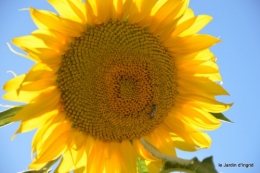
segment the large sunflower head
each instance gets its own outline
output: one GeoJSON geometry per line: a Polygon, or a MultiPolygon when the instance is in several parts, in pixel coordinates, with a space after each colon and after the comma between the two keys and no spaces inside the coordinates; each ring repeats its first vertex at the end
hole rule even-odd
{"type": "Polygon", "coordinates": [[[7,92],[3,97],[8,100],[28,103],[15,116],[12,121],[22,121],[17,133],[26,132],[38,128],[32,143],[32,152],[37,153],[29,169],[41,169],[49,162],[61,156],[62,160],[56,172],[68,172],[72,170],[83,172],[136,172],[136,156],[156,164],[150,166],[151,172],[156,170],[156,166],[160,165],[161,161],[153,156],[144,148],[139,139],[144,138],[156,147],[163,153],[170,155],[175,155],[175,148],[193,152],[198,148],[206,148],[210,146],[211,141],[208,135],[200,130],[212,130],[220,127],[220,121],[210,114],[222,112],[228,109],[230,105],[216,101],[215,95],[229,95],[218,83],[221,79],[213,53],[208,49],[221,40],[217,38],[203,34],[197,34],[212,18],[206,15],[194,16],[193,11],[188,8],[188,0],[88,0],[84,3],[80,0],[47,0],[60,15],[47,11],[30,8],[30,13],[38,29],[29,35],[13,39],[13,43],[28,53],[28,57],[37,63],[27,73],[16,77],[5,84],[4,88],[7,92]]]}

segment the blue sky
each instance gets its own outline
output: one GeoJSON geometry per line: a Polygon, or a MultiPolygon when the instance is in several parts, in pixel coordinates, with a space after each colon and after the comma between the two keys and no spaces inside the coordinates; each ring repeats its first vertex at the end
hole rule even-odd
{"type": "MultiPolygon", "coordinates": [[[[212,22],[201,31],[201,33],[207,33],[221,38],[223,42],[218,44],[211,49],[218,58],[218,62],[223,79],[223,87],[230,93],[231,97],[222,97],[218,99],[227,102],[234,102],[233,107],[224,114],[235,123],[233,124],[225,123],[216,131],[208,132],[213,141],[211,148],[192,153],[188,152],[178,152],[180,157],[189,159],[197,156],[200,160],[206,157],[213,155],[214,162],[218,171],[224,173],[253,173],[260,172],[260,151],[259,147],[260,117],[259,101],[260,95],[260,59],[259,55],[260,43],[260,0],[191,0],[190,7],[194,10],[196,15],[201,14],[208,14],[214,17],[212,22]],[[237,164],[242,163],[253,163],[255,167],[249,168],[224,168],[218,167],[218,163],[233,163],[237,164]]],[[[49,10],[54,10],[45,0],[8,0],[0,2],[0,20],[1,24],[0,31],[0,86],[13,77],[11,73],[7,73],[8,69],[18,74],[26,73],[33,64],[31,61],[13,54],[7,47],[6,42],[10,43],[12,38],[29,34],[36,28],[30,18],[28,11],[20,11],[17,9],[26,8],[30,6],[37,8],[49,10]]],[[[31,162],[30,153],[31,140],[35,131],[17,136],[12,142],[11,137],[18,127],[19,123],[15,123],[0,129],[0,135],[1,139],[0,146],[0,173],[13,173],[25,170],[27,166],[31,162]]],[[[0,98],[0,104],[13,104],[0,98]]],[[[4,95],[4,91],[0,90],[0,95],[4,95]]],[[[0,112],[6,108],[0,107],[0,112]]]]}

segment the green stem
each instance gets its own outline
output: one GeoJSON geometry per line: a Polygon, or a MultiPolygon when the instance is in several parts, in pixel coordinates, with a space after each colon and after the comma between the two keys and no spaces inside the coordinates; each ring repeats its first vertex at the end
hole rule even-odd
{"type": "Polygon", "coordinates": [[[196,173],[196,172],[189,170],[188,170],[184,168],[170,168],[172,169],[162,170],[161,169],[160,173],[170,173],[174,171],[178,171],[188,173],[196,173]]]}

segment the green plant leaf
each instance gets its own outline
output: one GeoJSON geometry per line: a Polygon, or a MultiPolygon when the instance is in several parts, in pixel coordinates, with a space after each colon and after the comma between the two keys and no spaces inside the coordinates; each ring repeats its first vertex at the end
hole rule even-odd
{"type": "Polygon", "coordinates": [[[145,160],[141,159],[142,158],[137,157],[136,161],[137,163],[138,173],[149,173],[148,169],[146,165],[145,160]]]}
{"type": "Polygon", "coordinates": [[[211,165],[214,167],[213,158],[212,156],[205,158],[202,162],[206,164],[211,165]]]}
{"type": "Polygon", "coordinates": [[[9,109],[2,112],[0,112],[0,127],[4,126],[10,123],[11,120],[16,113],[24,107],[22,106],[16,106],[18,107],[14,107],[9,109]]]}
{"type": "Polygon", "coordinates": [[[174,164],[171,162],[166,160],[164,163],[163,170],[162,169],[161,173],[169,173],[175,171],[180,171],[188,173],[217,173],[217,171],[215,168],[213,161],[213,157],[211,156],[207,158],[205,158],[201,163],[196,157],[192,159],[193,161],[193,163],[186,166],[174,163],[174,164]]]}
{"type": "Polygon", "coordinates": [[[221,113],[209,113],[211,114],[216,118],[223,121],[231,123],[234,123],[231,121],[227,118],[221,113]]]}

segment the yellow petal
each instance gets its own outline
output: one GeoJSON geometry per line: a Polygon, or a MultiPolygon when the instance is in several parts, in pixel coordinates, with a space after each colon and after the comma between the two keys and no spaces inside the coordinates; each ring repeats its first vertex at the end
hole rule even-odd
{"type": "Polygon", "coordinates": [[[191,8],[187,8],[184,13],[181,17],[177,22],[177,26],[178,25],[189,19],[193,18],[194,17],[194,13],[192,9],[191,8]]]}
{"type": "Polygon", "coordinates": [[[99,22],[104,23],[108,22],[108,21],[111,17],[111,13],[112,5],[113,5],[111,1],[109,0],[90,0],[86,1],[87,6],[88,6],[92,9],[94,17],[95,15],[99,21],[99,22]]]}
{"type": "Polygon", "coordinates": [[[179,25],[178,25],[174,31],[171,35],[172,37],[179,36],[193,35],[197,33],[198,32],[212,20],[212,17],[207,15],[200,15],[195,17],[194,17],[185,21],[179,25]]]}
{"type": "Polygon", "coordinates": [[[163,5],[166,5],[164,4],[168,2],[168,0],[161,0],[159,1],[155,4],[151,10],[151,11],[150,15],[152,16],[156,15],[154,14],[156,13],[161,9],[163,5]]]}
{"type": "MultiPolygon", "coordinates": [[[[55,81],[56,77],[55,76],[49,77],[51,78],[35,81],[26,82],[26,76],[24,79],[22,83],[17,90],[10,91],[3,96],[3,98],[14,101],[23,102],[31,102],[33,99],[34,98],[38,96],[42,93],[46,91],[48,91],[47,92],[56,88],[57,88],[57,85],[55,81]]],[[[30,77],[32,77],[31,75],[30,77]]]]}
{"type": "MultiPolygon", "coordinates": [[[[56,51],[59,52],[66,52],[70,47],[70,43],[73,42],[74,38],[73,38],[66,36],[58,31],[46,29],[40,29],[42,30],[37,30],[31,33],[33,34],[30,35],[34,36],[39,39],[43,40],[46,45],[49,45],[47,46],[52,48],[51,49],[56,51]],[[55,43],[52,42],[54,41],[55,43]]],[[[34,46],[37,48],[41,48],[43,47],[38,47],[34,46]]]]}
{"type": "Polygon", "coordinates": [[[88,157],[88,163],[87,167],[88,171],[86,172],[119,172],[132,173],[136,172],[136,156],[134,153],[133,148],[129,141],[122,141],[121,143],[117,142],[104,142],[97,140],[99,141],[95,141],[93,146],[88,157]]]}
{"type": "Polygon", "coordinates": [[[150,32],[155,33],[153,34],[160,33],[165,27],[169,26],[170,28],[167,29],[168,31],[173,29],[176,25],[178,18],[182,16],[185,11],[185,10],[187,7],[187,1],[183,0],[171,0],[173,1],[161,2],[159,1],[156,5],[161,6],[160,10],[159,8],[155,6],[153,10],[152,9],[152,14],[153,18],[149,27],[150,32]],[[160,3],[164,3],[163,5],[160,3]]]}
{"type": "Polygon", "coordinates": [[[176,65],[178,69],[179,70],[183,70],[191,68],[200,68],[202,65],[202,67],[206,66],[210,68],[215,69],[215,72],[219,71],[218,65],[214,62],[209,60],[182,60],[183,61],[178,61],[177,60],[176,65]]]}
{"type": "Polygon", "coordinates": [[[106,147],[105,143],[99,140],[97,142],[96,140],[92,148],[88,157],[89,159],[87,165],[87,172],[98,172],[98,170],[100,170],[99,172],[103,172],[104,168],[104,164],[105,160],[102,156],[106,149],[105,147],[106,147]]]}
{"type": "Polygon", "coordinates": [[[186,124],[181,120],[177,119],[174,114],[170,114],[165,118],[164,123],[165,127],[172,133],[178,136],[184,140],[187,144],[191,146],[203,148],[207,148],[210,146],[211,142],[211,140],[207,134],[196,129],[191,127],[191,126],[186,124]]]}
{"type": "MultiPolygon", "coordinates": [[[[86,13],[87,21],[88,24],[93,26],[97,24],[101,24],[101,23],[97,17],[96,12],[93,8],[89,2],[90,1],[86,1],[85,5],[86,9],[86,13]]],[[[95,6],[94,8],[96,9],[95,6]]]]}
{"type": "MultiPolygon", "coordinates": [[[[222,87],[218,84],[217,84],[206,78],[201,77],[195,78],[193,79],[195,80],[191,80],[179,79],[177,83],[184,89],[181,91],[185,92],[183,94],[195,94],[202,95],[199,93],[206,93],[213,96],[218,95],[229,95],[227,91],[222,87]]],[[[180,93],[180,90],[179,91],[180,93]]]]}
{"type": "Polygon", "coordinates": [[[12,40],[13,44],[14,44],[19,47],[23,49],[24,48],[29,49],[40,48],[44,48],[58,50],[62,51],[62,49],[64,49],[68,48],[60,44],[57,40],[57,38],[54,38],[54,37],[42,34],[31,34],[33,35],[24,36],[16,38],[12,40]]]}
{"type": "Polygon", "coordinates": [[[185,124],[180,120],[175,117],[174,114],[177,111],[174,111],[170,112],[168,116],[164,120],[162,125],[164,125],[167,129],[168,127],[169,133],[173,134],[172,133],[177,135],[178,136],[182,138],[183,137],[187,144],[191,144],[194,145],[194,142],[191,140],[189,131],[187,131],[185,124]]]}
{"type": "Polygon", "coordinates": [[[204,65],[198,65],[194,66],[184,66],[178,70],[183,72],[180,76],[180,77],[186,74],[192,74],[190,75],[200,74],[204,74],[217,73],[219,72],[218,69],[215,68],[210,66],[204,65]]]}
{"type": "Polygon", "coordinates": [[[45,148],[45,145],[44,148],[40,154],[38,152],[37,154],[37,158],[29,166],[30,169],[39,169],[41,168],[47,163],[51,160],[53,160],[57,158],[62,154],[64,153],[64,152],[67,148],[66,144],[68,135],[69,135],[69,131],[61,133],[57,133],[59,132],[57,131],[54,132],[59,134],[59,136],[58,137],[54,139],[48,140],[48,144],[45,148]]]}
{"type": "Polygon", "coordinates": [[[121,158],[119,152],[120,154],[120,144],[117,142],[113,142],[106,144],[108,145],[106,149],[107,158],[108,159],[104,160],[105,164],[105,172],[125,172],[127,171],[122,171],[122,167],[124,167],[125,166],[121,165],[120,159],[121,160],[124,158],[121,158]]]}
{"type": "Polygon", "coordinates": [[[233,104],[227,104],[217,101],[213,99],[210,99],[205,97],[193,95],[178,95],[178,98],[176,98],[187,102],[187,104],[190,103],[200,107],[200,108],[205,110],[206,111],[210,112],[215,113],[223,112],[229,109],[232,105],[233,104]]]}
{"type": "Polygon", "coordinates": [[[148,151],[146,150],[138,138],[137,140],[133,140],[133,146],[136,152],[140,158],[150,161],[158,161],[159,159],[155,157],[148,151]]]}
{"type": "Polygon", "coordinates": [[[49,79],[53,77],[58,70],[59,68],[60,67],[52,64],[51,65],[51,66],[44,63],[38,63],[34,65],[29,71],[24,79],[23,83],[24,82],[29,82],[36,81],[40,79],[49,79]]]}
{"type": "Polygon", "coordinates": [[[28,92],[21,91],[20,90],[19,95],[18,95],[17,91],[9,91],[8,93],[4,94],[2,98],[10,101],[21,102],[27,103],[31,101],[29,100],[31,100],[39,95],[42,91],[28,92]]]}
{"type": "Polygon", "coordinates": [[[221,75],[217,72],[218,73],[199,73],[191,74],[193,73],[178,74],[178,77],[185,80],[193,79],[195,77],[200,77],[207,78],[212,81],[217,82],[221,82],[222,80],[222,79],[221,75]]]}
{"type": "Polygon", "coordinates": [[[39,29],[49,29],[58,31],[65,35],[73,37],[77,37],[81,36],[81,34],[85,29],[85,25],[83,25],[74,21],[72,21],[68,19],[62,18],[51,12],[43,10],[38,10],[31,8],[30,7],[30,12],[33,20],[39,29]]]}
{"type": "Polygon", "coordinates": [[[122,0],[113,0],[111,12],[111,19],[114,21],[118,20],[120,17],[122,13],[122,9],[123,5],[122,7],[123,3],[122,0]]]}
{"type": "Polygon", "coordinates": [[[168,50],[175,53],[177,52],[177,53],[181,52],[182,53],[188,53],[200,51],[210,47],[219,42],[221,41],[219,39],[212,36],[203,34],[198,34],[200,35],[196,35],[189,37],[187,35],[187,39],[186,37],[180,38],[181,37],[171,38],[170,37],[169,41],[164,42],[164,44],[167,48],[168,46],[168,50]]]}
{"type": "MultiPolygon", "coordinates": [[[[68,140],[71,134],[71,126],[70,128],[71,123],[67,121],[64,121],[62,122],[57,123],[57,125],[53,124],[51,124],[55,126],[48,136],[44,135],[43,137],[47,136],[46,137],[46,139],[44,140],[40,138],[39,140],[41,140],[42,144],[40,150],[37,150],[35,160],[37,160],[36,162],[40,163],[45,161],[45,157],[51,157],[47,154],[51,152],[50,149],[51,148],[53,147],[52,144],[57,144],[59,143],[63,145],[67,148],[70,144],[68,140]],[[64,140],[60,141],[58,140],[64,137],[64,140]]],[[[48,160],[52,160],[51,158],[48,160]]],[[[53,159],[55,159],[54,157],[53,159]]],[[[55,148],[54,149],[55,151],[55,148]]]]}
{"type": "Polygon", "coordinates": [[[25,91],[43,90],[49,87],[52,87],[57,86],[57,82],[55,81],[56,77],[56,76],[51,77],[53,78],[38,80],[39,81],[29,82],[25,83],[21,86],[20,91],[22,90],[25,91]]]}
{"type": "Polygon", "coordinates": [[[190,124],[190,126],[197,128],[195,129],[209,130],[213,130],[217,128],[221,125],[221,122],[209,113],[207,111],[200,109],[199,108],[189,104],[182,104],[182,106],[178,104],[180,107],[178,110],[174,111],[175,116],[180,120],[184,121],[186,124],[190,124]],[[179,113],[176,113],[177,112],[179,113]]]}
{"type": "Polygon", "coordinates": [[[80,161],[76,162],[76,170],[75,168],[74,173],[87,173],[86,164],[87,166],[87,158],[86,153],[84,148],[82,148],[82,149],[77,152],[79,152],[78,157],[79,155],[79,160],[80,161]]]}
{"type": "Polygon", "coordinates": [[[122,5],[119,15],[119,20],[122,21],[126,19],[129,15],[130,8],[132,3],[133,3],[132,0],[118,0],[120,5],[121,4],[122,4],[121,7],[122,5]]]}
{"type": "MultiPolygon", "coordinates": [[[[181,17],[175,18],[172,19],[169,15],[167,18],[168,19],[164,21],[170,20],[170,22],[169,23],[165,22],[165,26],[161,28],[157,35],[161,36],[159,38],[159,39],[162,43],[163,42],[169,38],[174,30],[178,29],[178,25],[189,19],[194,17],[194,13],[193,13],[192,9],[186,9],[182,7],[184,7],[181,3],[179,6],[183,8],[180,8],[176,8],[180,10],[179,14],[182,14],[184,9],[185,12],[181,17]]],[[[185,3],[183,4],[185,5],[185,3]]],[[[178,14],[177,16],[179,16],[178,14]]]]}
{"type": "Polygon", "coordinates": [[[164,127],[159,125],[154,131],[145,137],[147,140],[148,141],[153,145],[161,152],[168,155],[176,156],[176,153],[174,148],[174,144],[171,139],[171,137],[169,133],[164,127]]]}
{"type": "Polygon", "coordinates": [[[86,23],[86,14],[85,3],[80,0],[74,0],[76,1],[68,0],[68,2],[71,7],[80,18],[82,21],[82,23],[86,23]]]}
{"type": "Polygon", "coordinates": [[[86,13],[85,6],[83,2],[79,0],[48,0],[48,1],[62,17],[81,23],[86,23],[86,13]]]}
{"type": "Polygon", "coordinates": [[[75,160],[73,158],[77,155],[77,151],[76,150],[72,148],[68,148],[65,152],[62,157],[62,159],[59,165],[56,169],[55,172],[59,173],[63,173],[73,171],[71,170],[75,169],[75,165],[74,167],[75,160]]]}
{"type": "Polygon", "coordinates": [[[161,169],[163,165],[162,161],[155,161],[157,162],[151,161],[145,161],[148,169],[149,173],[156,173],[160,172],[161,169]]]}
{"type": "Polygon", "coordinates": [[[172,140],[174,141],[175,147],[181,150],[186,151],[196,151],[196,147],[195,146],[188,143],[182,138],[174,134],[172,134],[172,140]]]}
{"type": "Polygon", "coordinates": [[[133,0],[133,2],[130,7],[129,14],[128,22],[132,24],[137,23],[141,21],[145,18],[146,18],[148,14],[149,14],[153,6],[156,4],[157,0],[133,0]]]}
{"type": "Polygon", "coordinates": [[[210,74],[195,74],[194,76],[202,77],[206,77],[213,81],[217,82],[221,82],[222,80],[222,78],[219,73],[212,73],[210,74]]]}
{"type": "Polygon", "coordinates": [[[56,88],[52,88],[54,89],[48,90],[45,92],[44,92],[36,98],[34,99],[35,103],[31,103],[27,105],[23,108],[14,116],[12,120],[13,122],[22,120],[23,121],[35,118],[39,116],[41,116],[47,113],[55,108],[57,108],[60,103],[59,104],[60,95],[56,88]]]}
{"type": "MultiPolygon", "coordinates": [[[[64,121],[65,117],[65,115],[59,112],[60,113],[49,118],[50,119],[46,121],[43,126],[39,127],[39,128],[36,132],[33,138],[32,143],[32,155],[35,152],[41,152],[42,146],[44,144],[44,140],[45,142],[53,132],[53,131],[60,123],[64,121]]],[[[65,126],[64,129],[66,128],[65,126]]]]}
{"type": "Polygon", "coordinates": [[[23,81],[26,75],[24,74],[21,75],[16,77],[10,80],[4,84],[3,89],[6,91],[15,91],[19,89],[21,85],[21,84],[23,81]]]}
{"type": "Polygon", "coordinates": [[[125,140],[121,142],[123,143],[119,143],[119,149],[118,153],[121,157],[118,159],[122,158],[120,165],[122,165],[122,169],[119,171],[118,172],[135,173],[137,172],[136,167],[136,156],[133,147],[129,141],[127,140],[125,140]]]}
{"type": "Polygon", "coordinates": [[[213,59],[214,58],[214,54],[208,49],[207,49],[197,52],[185,54],[178,54],[178,55],[177,57],[175,53],[170,54],[175,57],[175,62],[178,64],[184,62],[184,63],[187,62],[194,62],[191,60],[205,61],[209,61],[213,59]]]}
{"type": "MultiPolygon", "coordinates": [[[[86,166],[87,161],[85,148],[83,147],[79,148],[81,149],[77,149],[77,154],[75,160],[75,167],[78,168],[82,166],[86,166]]],[[[85,137],[83,138],[85,139],[85,137]]],[[[83,141],[85,142],[85,140],[83,141]]]]}
{"type": "Polygon", "coordinates": [[[40,59],[40,61],[46,64],[60,65],[62,58],[61,58],[64,53],[65,52],[57,51],[52,49],[44,48],[35,48],[33,49],[23,48],[31,57],[40,59]]]}
{"type": "Polygon", "coordinates": [[[51,117],[57,114],[58,111],[55,109],[53,110],[49,110],[51,111],[47,112],[41,116],[35,117],[31,117],[31,119],[26,120],[22,121],[19,127],[15,133],[12,137],[12,140],[16,135],[16,134],[20,133],[24,133],[35,129],[40,127],[41,126],[51,117]]]}

